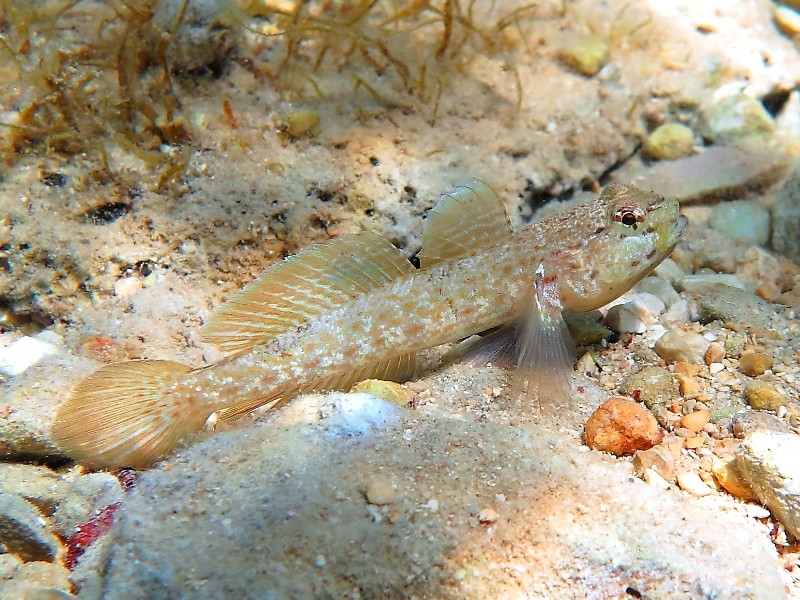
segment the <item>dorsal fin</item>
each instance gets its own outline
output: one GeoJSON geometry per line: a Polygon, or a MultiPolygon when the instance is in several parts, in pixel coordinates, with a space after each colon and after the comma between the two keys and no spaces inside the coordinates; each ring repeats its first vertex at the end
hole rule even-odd
{"type": "Polygon", "coordinates": [[[346,301],[414,271],[414,267],[390,241],[375,233],[369,231],[316,245],[269,268],[257,279],[217,309],[202,328],[200,333],[204,340],[216,344],[228,355],[239,353],[271,339],[346,301]]]}
{"type": "Polygon", "coordinates": [[[471,254],[480,249],[496,244],[507,237],[513,232],[509,218],[504,206],[492,188],[481,180],[475,179],[467,185],[459,186],[451,193],[443,194],[435,207],[429,212],[426,227],[422,237],[422,247],[419,258],[422,269],[427,269],[439,263],[456,259],[471,254]]]}

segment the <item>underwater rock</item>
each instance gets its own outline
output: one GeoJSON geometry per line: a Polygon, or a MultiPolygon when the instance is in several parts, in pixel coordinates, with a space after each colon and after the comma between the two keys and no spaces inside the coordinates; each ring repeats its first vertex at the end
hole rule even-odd
{"type": "Polygon", "coordinates": [[[754,98],[741,94],[722,99],[713,106],[709,112],[707,119],[712,139],[719,143],[734,143],[743,138],[756,135],[770,135],[774,130],[774,123],[771,116],[760,102],[754,98]]]}
{"type": "Polygon", "coordinates": [[[780,178],[785,171],[787,159],[780,151],[749,142],[740,146],[712,146],[695,155],[670,161],[660,161],[644,168],[621,169],[614,174],[614,180],[644,188],[668,197],[676,197],[683,203],[705,199],[729,197],[752,188],[759,188],[780,178]]]}
{"type": "Polygon", "coordinates": [[[593,76],[610,60],[610,48],[603,40],[589,40],[574,45],[564,49],[561,53],[561,59],[568,67],[581,74],[587,76],[593,76]]]}
{"type": "Polygon", "coordinates": [[[732,286],[719,286],[710,290],[698,300],[701,317],[706,321],[720,320],[721,321],[752,325],[762,327],[768,327],[770,314],[773,306],[750,292],[732,286]]]}
{"type": "Polygon", "coordinates": [[[780,407],[788,405],[788,399],[778,390],[773,386],[768,383],[760,381],[750,381],[745,386],[745,396],[748,403],[753,409],[777,412],[780,407]]]}
{"type": "Polygon", "coordinates": [[[172,457],[158,469],[147,472],[117,515],[109,557],[97,570],[105,575],[101,588],[107,600],[165,597],[243,597],[255,590],[269,590],[276,597],[316,597],[321,590],[334,597],[436,597],[444,600],[513,597],[523,587],[547,598],[580,598],[587,594],[618,595],[620,566],[625,567],[625,584],[658,596],[690,595],[696,589],[722,597],[780,598],[783,592],[775,550],[759,528],[734,511],[713,511],[645,484],[598,453],[582,453],[574,440],[532,425],[508,426],[429,416],[405,410],[403,418],[368,437],[334,439],[313,434],[318,425],[286,422],[219,434],[172,457]],[[404,489],[380,521],[373,519],[363,502],[352,502],[366,476],[381,472],[402,473],[404,489]],[[534,568],[518,568],[520,551],[534,568]],[[564,527],[565,522],[578,522],[580,527],[564,527]],[[493,504],[502,495],[502,510],[493,504]],[[433,498],[439,510],[428,509],[433,498]]]}
{"type": "Polygon", "coordinates": [[[743,439],[750,433],[758,430],[773,431],[781,433],[792,433],[791,429],[787,423],[770,412],[759,410],[745,410],[735,414],[731,421],[731,428],[732,432],[736,438],[743,439]]]}
{"type": "Polygon", "coordinates": [[[723,234],[729,239],[751,245],[765,245],[770,239],[770,212],[755,202],[740,200],[737,201],[729,201],[719,204],[713,208],[708,218],[708,226],[723,234]]]}
{"type": "Polygon", "coordinates": [[[694,142],[694,133],[689,127],[678,123],[666,123],[656,128],[646,139],[642,151],[646,157],[658,160],[672,160],[692,154],[694,142]]]}
{"type": "Polygon", "coordinates": [[[20,495],[26,500],[39,508],[45,515],[51,515],[55,507],[67,493],[68,485],[61,476],[46,467],[24,464],[0,463],[0,493],[16,493],[20,495]]]}
{"type": "Polygon", "coordinates": [[[584,442],[592,449],[604,452],[609,452],[617,456],[628,456],[639,450],[648,450],[663,440],[663,432],[658,428],[658,423],[651,413],[639,404],[626,398],[616,397],[609,400],[602,405],[591,415],[586,424],[584,432],[584,442]]]}
{"type": "Polygon", "coordinates": [[[772,237],[771,244],[774,251],[800,264],[800,163],[798,163],[780,190],[775,200],[772,211],[772,237]]]}
{"type": "Polygon", "coordinates": [[[662,426],[667,427],[670,423],[666,416],[667,408],[679,400],[679,385],[671,373],[662,367],[654,366],[647,366],[627,377],[619,387],[619,392],[642,402],[652,411],[655,417],[662,426]]]}
{"type": "Polygon", "coordinates": [[[739,370],[744,374],[753,377],[759,376],[773,367],[773,360],[771,356],[758,352],[746,352],[739,357],[739,370]]]}
{"type": "Polygon", "coordinates": [[[756,431],[747,436],[736,452],[737,465],[744,478],[752,488],[758,497],[793,536],[800,537],[800,463],[797,459],[800,454],[800,436],[793,434],[785,434],[767,431],[756,431]]]}
{"type": "Polygon", "coordinates": [[[669,361],[681,361],[689,363],[704,364],[706,351],[708,350],[709,342],[701,335],[692,331],[687,331],[679,328],[675,328],[667,331],[664,335],[659,338],[654,347],[655,352],[663,359],[669,361]]]}
{"type": "Polygon", "coordinates": [[[736,497],[745,501],[750,501],[757,500],[757,496],[750,486],[740,473],[736,463],[736,458],[732,456],[726,459],[716,462],[712,467],[712,472],[716,480],[727,492],[736,497]]]}
{"type": "Polygon", "coordinates": [[[0,541],[8,551],[17,555],[26,561],[55,561],[60,552],[62,547],[58,539],[50,532],[42,515],[36,507],[17,494],[3,493],[0,496],[0,541]]]}

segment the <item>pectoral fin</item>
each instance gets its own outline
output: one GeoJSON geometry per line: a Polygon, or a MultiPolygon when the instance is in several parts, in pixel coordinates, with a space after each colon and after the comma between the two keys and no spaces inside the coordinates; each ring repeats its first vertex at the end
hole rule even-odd
{"type": "Polygon", "coordinates": [[[574,346],[562,314],[562,308],[557,289],[555,278],[547,277],[541,264],[537,271],[532,298],[528,303],[522,317],[517,344],[517,371],[515,376],[514,393],[515,398],[524,393],[527,401],[536,400],[540,406],[562,406],[570,399],[572,392],[572,372],[574,364],[574,346]]]}

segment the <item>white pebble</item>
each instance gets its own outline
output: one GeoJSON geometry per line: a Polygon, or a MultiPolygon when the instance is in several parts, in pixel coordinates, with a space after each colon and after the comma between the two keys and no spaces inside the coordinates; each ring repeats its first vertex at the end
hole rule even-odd
{"type": "Polygon", "coordinates": [[[127,278],[122,278],[116,281],[114,285],[114,289],[115,295],[122,298],[131,297],[143,289],[143,285],[141,281],[138,277],[125,277],[127,278]]]}
{"type": "Polygon", "coordinates": [[[15,341],[8,346],[0,348],[0,371],[8,375],[14,376],[22,373],[26,370],[40,361],[44,357],[56,353],[57,349],[54,345],[32,337],[25,336],[15,341]]]}
{"type": "Polygon", "coordinates": [[[720,372],[724,370],[725,369],[725,365],[721,363],[715,362],[716,363],[711,363],[709,366],[709,370],[711,374],[715,374],[720,372]]]}
{"type": "Polygon", "coordinates": [[[425,506],[429,511],[433,512],[437,512],[439,508],[439,504],[437,500],[432,498],[431,497],[425,506]]]}
{"type": "Polygon", "coordinates": [[[665,490],[669,489],[670,485],[667,481],[652,468],[646,468],[643,473],[642,476],[645,482],[657,488],[665,490]]]}
{"type": "Polygon", "coordinates": [[[315,566],[319,568],[326,566],[326,559],[324,555],[320,554],[318,554],[315,558],[315,566]]]}
{"type": "Polygon", "coordinates": [[[685,491],[696,497],[702,497],[711,494],[713,490],[709,486],[705,484],[697,473],[692,471],[681,472],[677,477],[678,485],[685,491]]]}
{"type": "Polygon", "coordinates": [[[771,514],[768,509],[756,504],[749,503],[745,505],[745,509],[748,517],[758,519],[764,519],[769,518],[771,514]]]}

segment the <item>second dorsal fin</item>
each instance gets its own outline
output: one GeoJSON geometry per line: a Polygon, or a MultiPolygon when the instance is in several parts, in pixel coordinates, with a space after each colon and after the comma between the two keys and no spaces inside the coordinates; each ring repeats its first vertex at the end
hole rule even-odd
{"type": "Polygon", "coordinates": [[[492,188],[481,180],[475,179],[467,185],[458,186],[453,192],[442,195],[438,203],[429,213],[426,227],[422,239],[422,249],[419,255],[421,269],[427,269],[439,263],[456,259],[497,243],[512,234],[512,227],[504,206],[492,188]]]}
{"type": "Polygon", "coordinates": [[[218,345],[228,356],[247,350],[295,327],[318,315],[330,310],[345,301],[414,271],[414,267],[390,241],[375,233],[367,231],[359,234],[312,246],[305,251],[267,269],[260,277],[218,308],[201,329],[203,340],[218,345]]]}

